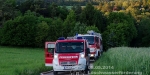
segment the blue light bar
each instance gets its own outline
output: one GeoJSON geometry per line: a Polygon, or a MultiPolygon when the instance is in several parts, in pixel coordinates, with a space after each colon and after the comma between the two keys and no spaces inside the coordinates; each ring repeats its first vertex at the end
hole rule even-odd
{"type": "Polygon", "coordinates": [[[59,37],[58,40],[65,40],[65,38],[63,37],[59,37]]]}
{"type": "Polygon", "coordinates": [[[84,39],[81,37],[77,37],[77,39],[84,39]]]}
{"type": "Polygon", "coordinates": [[[78,33],[76,33],[76,36],[78,36],[78,33]]]}

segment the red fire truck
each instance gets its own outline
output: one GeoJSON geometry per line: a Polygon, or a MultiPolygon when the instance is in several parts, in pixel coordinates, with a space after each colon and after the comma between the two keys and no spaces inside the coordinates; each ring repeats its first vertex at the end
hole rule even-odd
{"type": "Polygon", "coordinates": [[[103,53],[102,39],[101,34],[99,33],[94,32],[93,30],[89,30],[88,32],[87,30],[87,34],[79,34],[75,36],[79,36],[84,38],[88,41],[90,50],[90,58],[92,59],[96,59],[100,56],[101,56],[102,51],[103,53]]]}
{"type": "Polygon", "coordinates": [[[53,71],[54,75],[55,75],[59,72],[64,71],[83,71],[86,75],[88,72],[88,70],[90,62],[90,51],[89,46],[87,40],[86,40],[81,37],[79,37],[71,39],[66,39],[62,37],[61,37],[55,42],[46,42],[45,45],[45,65],[47,66],[51,66],[53,67],[53,71]]]}

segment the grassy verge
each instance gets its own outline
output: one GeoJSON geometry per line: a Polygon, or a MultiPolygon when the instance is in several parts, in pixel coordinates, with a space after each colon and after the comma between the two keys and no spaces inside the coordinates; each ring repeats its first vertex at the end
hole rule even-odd
{"type": "Polygon", "coordinates": [[[44,54],[44,50],[39,48],[20,48],[4,47],[0,46],[0,75],[38,75],[41,73],[39,72],[48,71],[52,69],[51,67],[45,67],[44,54]]]}
{"type": "Polygon", "coordinates": [[[95,62],[92,70],[91,75],[150,75],[150,48],[133,48],[123,47],[119,47],[117,48],[112,48],[107,51],[107,52],[102,55],[102,57],[95,62]]]}

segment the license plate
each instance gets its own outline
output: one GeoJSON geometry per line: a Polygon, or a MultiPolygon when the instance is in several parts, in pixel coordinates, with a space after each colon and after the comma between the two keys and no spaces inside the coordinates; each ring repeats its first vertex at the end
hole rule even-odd
{"type": "Polygon", "coordinates": [[[65,70],[69,70],[72,69],[72,66],[65,66],[64,68],[65,70]]]}

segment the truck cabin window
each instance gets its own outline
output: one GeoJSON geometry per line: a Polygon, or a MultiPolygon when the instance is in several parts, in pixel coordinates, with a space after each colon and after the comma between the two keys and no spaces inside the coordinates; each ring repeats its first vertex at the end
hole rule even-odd
{"type": "Polygon", "coordinates": [[[84,42],[60,42],[56,44],[56,53],[79,53],[84,51],[84,42]]]}
{"type": "Polygon", "coordinates": [[[55,46],[55,44],[48,44],[47,48],[48,46],[48,52],[53,53],[55,46]]]}
{"type": "Polygon", "coordinates": [[[94,43],[94,36],[80,36],[83,37],[86,39],[87,39],[87,40],[89,44],[89,45],[93,45],[94,43]]]}

